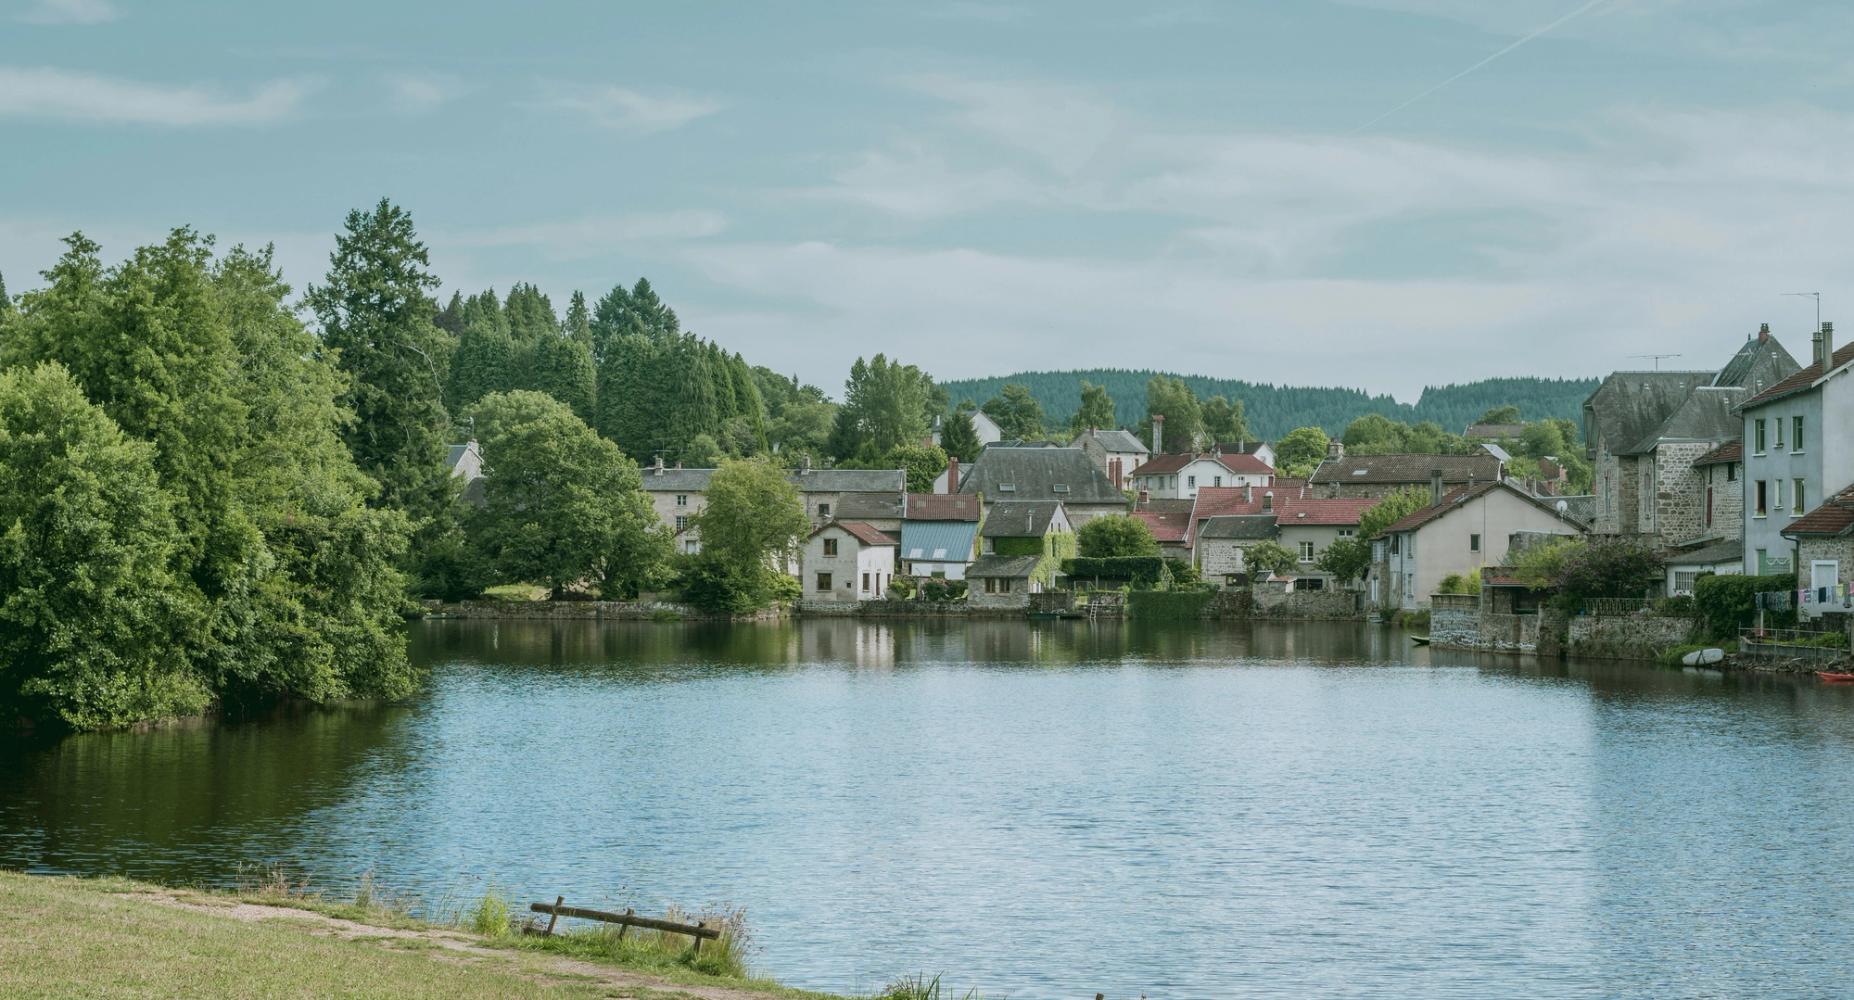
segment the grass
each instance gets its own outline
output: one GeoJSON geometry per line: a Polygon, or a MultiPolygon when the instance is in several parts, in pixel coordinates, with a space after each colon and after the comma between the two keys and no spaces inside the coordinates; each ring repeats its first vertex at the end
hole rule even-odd
{"type": "Polygon", "coordinates": [[[508,583],[488,587],[483,591],[482,598],[486,600],[521,602],[546,600],[550,594],[548,588],[539,585],[523,583],[508,583]]]}
{"type": "MultiPolygon", "coordinates": [[[[527,996],[545,998],[626,997],[671,999],[708,985],[770,1000],[849,1000],[835,995],[796,990],[751,975],[746,962],[751,940],[741,911],[695,916],[671,910],[666,918],[686,922],[703,919],[723,932],[696,952],[685,936],[633,928],[621,940],[612,926],[563,918],[552,937],[523,931],[543,926],[493,887],[480,899],[459,905],[446,900],[427,908],[437,922],[414,919],[415,901],[385,892],[366,874],[351,896],[336,897],[313,890],[305,879],[276,867],[240,869],[237,889],[227,892],[176,890],[126,880],[35,876],[0,871],[0,996],[144,997],[211,996],[407,998],[527,996]],[[620,987],[557,965],[556,957],[649,975],[656,987],[620,987]],[[230,911],[243,903],[304,911],[304,916],[238,920],[230,911]],[[338,938],[312,913],[381,929],[338,938]],[[442,945],[443,934],[465,933],[474,953],[442,945]],[[193,905],[188,909],[165,903],[156,896],[173,896],[193,905]]],[[[936,979],[901,979],[874,996],[880,1000],[957,1000],[936,979]]]]}

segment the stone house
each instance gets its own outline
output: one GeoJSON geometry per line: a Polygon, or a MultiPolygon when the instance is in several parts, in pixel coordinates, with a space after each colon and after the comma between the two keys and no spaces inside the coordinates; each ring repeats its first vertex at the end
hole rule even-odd
{"type": "Polygon", "coordinates": [[[1710,539],[1731,539],[1742,543],[1744,520],[1744,493],[1741,474],[1743,462],[1742,441],[1735,439],[1720,445],[1696,459],[1692,464],[1698,478],[1703,525],[1702,537],[1710,539]]]}
{"type": "Polygon", "coordinates": [[[1189,539],[1193,501],[1170,500],[1155,500],[1143,504],[1131,515],[1146,524],[1164,557],[1189,560],[1190,554],[1189,539]]]}
{"type": "MultiPolygon", "coordinates": [[[[883,494],[892,498],[893,510],[898,512],[906,478],[904,470],[816,469],[807,465],[787,472],[787,478],[796,486],[809,518],[815,526],[836,518],[841,499],[847,494],[865,494],[857,501],[867,513],[877,501],[866,495],[883,494]]],[[[705,506],[705,497],[715,468],[666,467],[660,458],[653,465],[642,468],[642,485],[659,520],[672,530],[678,552],[699,552],[699,537],[693,526],[693,518],[705,506]]],[[[898,514],[893,518],[898,526],[898,514]]]]}
{"type": "Polygon", "coordinates": [[[472,439],[464,443],[449,446],[447,457],[447,467],[451,476],[461,480],[463,484],[461,499],[472,506],[484,506],[484,477],[482,456],[478,442],[472,439]]]}
{"type": "Polygon", "coordinates": [[[1787,525],[1780,534],[1795,544],[1799,586],[1803,599],[1800,609],[1804,616],[1814,618],[1824,613],[1854,611],[1854,525],[1854,484],[1842,489],[1812,511],[1787,525]]]}
{"type": "Polygon", "coordinates": [[[801,604],[834,605],[881,599],[895,573],[898,541],[864,522],[832,520],[815,529],[806,541],[801,556],[801,604]]]}
{"type": "Polygon", "coordinates": [[[1083,450],[1094,464],[1104,473],[1117,489],[1125,489],[1127,474],[1147,460],[1149,449],[1133,434],[1123,429],[1108,430],[1090,429],[1076,436],[1069,446],[1083,450]]]}
{"type": "Polygon", "coordinates": [[[987,555],[979,558],[967,570],[968,587],[966,599],[969,607],[994,610],[1028,609],[1031,593],[1040,592],[1045,588],[1038,575],[1044,560],[1035,556],[1009,556],[987,555]]]}
{"type": "Polygon", "coordinates": [[[1580,535],[1584,530],[1580,523],[1560,513],[1551,502],[1533,496],[1501,479],[1458,488],[1444,494],[1441,482],[1431,484],[1436,501],[1387,527],[1373,542],[1373,563],[1367,581],[1367,599],[1372,606],[1384,610],[1415,610],[1427,607],[1446,576],[1505,564],[1513,536],[1547,534],[1580,535]]]}
{"type": "Polygon", "coordinates": [[[1126,497],[1080,448],[994,446],[986,448],[961,476],[957,492],[981,499],[988,520],[996,504],[1033,502],[1059,504],[1076,528],[1099,515],[1124,513],[1130,508],[1126,497]]]}
{"type": "Polygon", "coordinates": [[[1690,595],[1694,593],[1697,579],[1703,575],[1738,575],[1743,573],[1744,561],[1742,540],[1735,537],[1669,555],[1665,560],[1666,596],[1690,595]]]}
{"type": "Polygon", "coordinates": [[[1741,408],[1743,439],[1744,548],[1747,572],[1762,574],[1796,571],[1805,576],[1809,567],[1796,563],[1786,530],[1820,503],[1824,493],[1854,481],[1854,373],[1854,345],[1834,350],[1832,324],[1825,324],[1815,338],[1811,364],[1746,400],[1741,408]]]}
{"type": "Polygon", "coordinates": [[[1207,453],[1156,455],[1129,473],[1130,486],[1148,499],[1194,500],[1199,489],[1248,486],[1267,487],[1273,483],[1274,470],[1254,455],[1207,453]]]}
{"type": "Polygon", "coordinates": [[[1374,497],[1326,498],[1310,496],[1299,490],[1212,487],[1200,490],[1192,513],[1196,529],[1192,544],[1200,572],[1209,577],[1227,577],[1246,572],[1244,553],[1255,543],[1264,539],[1276,541],[1297,557],[1296,568],[1285,576],[1294,590],[1317,590],[1333,588],[1337,581],[1314,565],[1326,548],[1338,539],[1355,537],[1363,514],[1378,502],[1374,497]],[[1266,532],[1259,526],[1265,522],[1272,527],[1266,532]]]}
{"type": "Polygon", "coordinates": [[[967,570],[968,602],[975,607],[1027,607],[1030,594],[1053,588],[1062,560],[1076,555],[1074,528],[1062,503],[1054,501],[1008,501],[990,505],[979,532],[981,555],[967,570]]]}
{"type": "Polygon", "coordinates": [[[1395,454],[1368,456],[1346,456],[1340,447],[1316,468],[1307,481],[1307,494],[1316,498],[1380,498],[1412,486],[1429,487],[1434,470],[1441,470],[1443,486],[1450,488],[1498,480],[1505,474],[1503,464],[1498,457],[1484,450],[1470,455],[1395,454]]]}
{"type": "Polygon", "coordinates": [[[980,523],[980,505],[977,498],[958,494],[911,494],[906,496],[906,515],[900,525],[901,575],[918,578],[964,579],[967,568],[977,555],[977,534],[980,523]]]}
{"type": "Polygon", "coordinates": [[[1220,580],[1227,586],[1238,582],[1237,578],[1248,573],[1246,554],[1249,548],[1262,541],[1278,540],[1279,531],[1274,514],[1214,515],[1205,519],[1197,530],[1195,552],[1200,574],[1205,580],[1220,580]]]}

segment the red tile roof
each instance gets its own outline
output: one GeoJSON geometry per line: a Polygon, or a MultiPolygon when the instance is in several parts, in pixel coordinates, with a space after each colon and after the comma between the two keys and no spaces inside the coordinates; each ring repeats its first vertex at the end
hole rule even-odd
{"type": "Polygon", "coordinates": [[[1854,532],[1854,486],[1849,486],[1812,511],[1792,522],[1779,533],[1785,537],[1808,536],[1838,536],[1854,532]]]}
{"type": "MultiPolygon", "coordinates": [[[[1821,364],[1817,362],[1804,367],[1741,404],[1739,410],[1745,410],[1779,400],[1806,390],[1825,374],[1821,364]]],[[[1830,370],[1854,361],[1854,342],[1835,350],[1830,370]]]]}
{"type": "Polygon", "coordinates": [[[1161,543],[1182,543],[1188,538],[1191,521],[1190,511],[1168,511],[1140,510],[1131,515],[1146,523],[1154,538],[1161,543]]]}
{"type": "Polygon", "coordinates": [[[968,494],[909,493],[906,497],[905,519],[920,521],[978,521],[980,514],[980,505],[977,498],[968,494]]]}
{"type": "Polygon", "coordinates": [[[1704,466],[1741,461],[1743,449],[1742,440],[1732,440],[1720,445],[1694,461],[1693,466],[1704,466]]]}
{"type": "Polygon", "coordinates": [[[1152,475],[1176,473],[1196,461],[1209,461],[1217,463],[1232,473],[1256,475],[1273,475],[1274,469],[1252,454],[1185,453],[1157,455],[1130,472],[1130,476],[1152,475]]]}
{"type": "Polygon", "coordinates": [[[814,530],[813,535],[833,527],[840,528],[864,544],[874,546],[897,546],[899,541],[864,521],[838,521],[832,520],[814,530]]]}
{"type": "Polygon", "coordinates": [[[1270,487],[1207,487],[1199,489],[1191,517],[1192,533],[1208,519],[1215,516],[1274,514],[1278,526],[1328,526],[1339,527],[1357,525],[1363,513],[1380,501],[1375,498],[1313,498],[1301,496],[1298,490],[1285,491],[1270,487]],[[1265,499],[1271,493],[1273,498],[1271,509],[1264,509],[1265,499]]]}

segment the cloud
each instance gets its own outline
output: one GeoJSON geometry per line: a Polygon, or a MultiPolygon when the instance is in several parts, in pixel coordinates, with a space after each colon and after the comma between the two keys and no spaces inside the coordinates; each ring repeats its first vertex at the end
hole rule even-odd
{"type": "Polygon", "coordinates": [[[407,72],[387,76],[386,83],[392,102],[399,110],[409,113],[420,113],[433,110],[461,95],[466,89],[461,79],[449,74],[422,72],[407,72]]]}
{"type": "Polygon", "coordinates": [[[230,95],[204,86],[161,84],[57,69],[0,66],[0,116],[32,117],[95,123],[120,123],[179,127],[262,125],[291,116],[316,84],[302,80],[276,80],[261,84],[245,96],[230,95]]]}
{"type": "Polygon", "coordinates": [[[114,21],[122,16],[121,11],[107,0],[37,0],[18,18],[24,22],[48,25],[92,25],[114,21]]]}
{"type": "Polygon", "coordinates": [[[831,183],[801,191],[807,197],[844,202],[887,214],[916,221],[979,211],[1002,204],[1024,204],[1039,200],[1038,185],[1018,171],[996,166],[956,169],[939,152],[911,141],[892,149],[866,151],[832,174],[831,183]]]}
{"type": "Polygon", "coordinates": [[[1053,168],[1070,174],[1082,169],[1109,143],[1120,126],[1120,115],[1111,105],[1079,89],[1038,82],[983,80],[944,74],[921,74],[899,78],[896,83],[908,90],[958,107],[953,117],[958,124],[1004,146],[1029,152],[1053,168]]]}
{"type": "Polygon", "coordinates": [[[665,93],[649,94],[629,88],[612,85],[594,87],[553,85],[544,103],[557,109],[587,117],[597,124],[617,130],[646,133],[673,130],[720,111],[724,105],[713,99],[682,94],[665,93]]]}
{"type": "Polygon", "coordinates": [[[620,215],[591,215],[574,219],[433,233],[432,244],[472,249],[531,247],[554,259],[574,259],[598,255],[642,243],[657,243],[698,240],[724,232],[728,220],[718,212],[697,210],[620,215]]]}

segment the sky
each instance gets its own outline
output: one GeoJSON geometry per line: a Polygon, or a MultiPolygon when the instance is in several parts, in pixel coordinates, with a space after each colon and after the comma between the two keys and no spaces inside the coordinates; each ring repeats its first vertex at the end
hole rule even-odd
{"type": "Polygon", "coordinates": [[[886,351],[943,379],[1050,368],[1145,367],[1277,383],[1355,386],[1413,401],[1423,386],[1503,375],[1577,376],[1661,364],[1716,368],[1763,321],[1805,358],[1816,305],[1783,292],[1821,291],[1823,319],[1851,300],[1845,275],[1854,216],[1854,5],[1816,0],[1237,0],[1167,3],[506,3],[324,0],[313,4],[115,0],[0,0],[0,270],[14,294],[32,287],[74,229],[100,241],[111,260],[186,224],[231,243],[269,244],[297,290],[320,279],[345,213],[387,197],[411,211],[447,295],[531,280],[556,302],[646,276],[692,331],[836,394],[854,357],[886,351]]]}

